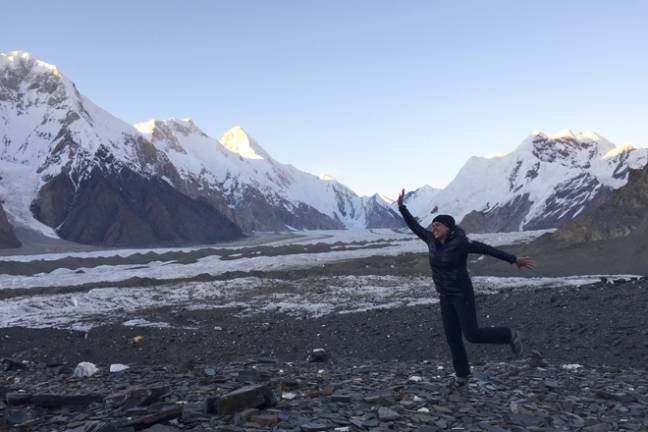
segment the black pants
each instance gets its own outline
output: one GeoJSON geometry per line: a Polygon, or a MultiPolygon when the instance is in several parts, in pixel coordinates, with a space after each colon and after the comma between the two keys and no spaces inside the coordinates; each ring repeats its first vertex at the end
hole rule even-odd
{"type": "Polygon", "coordinates": [[[470,373],[470,367],[462,337],[462,332],[468,342],[475,343],[500,344],[510,344],[512,337],[511,329],[504,327],[479,328],[477,322],[474,293],[470,292],[462,295],[440,295],[440,306],[445,333],[451,351],[455,372],[458,377],[467,377],[470,373]]]}

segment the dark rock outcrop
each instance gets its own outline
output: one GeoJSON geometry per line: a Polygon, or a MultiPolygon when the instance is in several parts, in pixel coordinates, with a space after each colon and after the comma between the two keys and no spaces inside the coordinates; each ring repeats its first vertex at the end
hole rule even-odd
{"type": "Polygon", "coordinates": [[[20,247],[21,243],[16,237],[14,233],[12,225],[8,221],[5,211],[0,203],[0,248],[15,248],[20,247]]]}
{"type": "Polygon", "coordinates": [[[158,177],[147,178],[125,167],[118,172],[112,172],[96,167],[75,187],[69,175],[62,173],[53,178],[42,187],[32,208],[35,217],[47,225],[55,227],[61,238],[81,243],[108,246],[134,246],[189,243],[194,244],[236,239],[242,236],[241,229],[205,200],[194,199],[182,194],[158,177]]]}

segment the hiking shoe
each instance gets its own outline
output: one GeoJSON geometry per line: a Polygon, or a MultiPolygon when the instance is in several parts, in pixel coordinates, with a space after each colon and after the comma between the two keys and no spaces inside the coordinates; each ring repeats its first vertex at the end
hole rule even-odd
{"type": "Polygon", "coordinates": [[[469,383],[470,379],[470,375],[463,377],[456,377],[455,380],[455,385],[459,387],[461,387],[465,386],[469,383]]]}
{"type": "Polygon", "coordinates": [[[512,338],[510,344],[511,349],[512,351],[516,356],[520,356],[522,352],[522,344],[521,335],[519,331],[515,330],[513,331],[512,332],[512,338]]]}

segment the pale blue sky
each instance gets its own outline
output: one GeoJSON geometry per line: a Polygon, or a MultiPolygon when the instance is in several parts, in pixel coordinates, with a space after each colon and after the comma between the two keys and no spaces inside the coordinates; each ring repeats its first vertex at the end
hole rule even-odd
{"type": "Polygon", "coordinates": [[[409,190],[427,184],[444,188],[470,156],[510,152],[534,129],[553,133],[565,128],[596,131],[616,144],[648,145],[648,1],[361,1],[357,0],[243,1],[152,1],[0,0],[0,52],[23,50],[58,67],[91,100],[126,122],[135,123],[153,118],[190,117],[211,136],[218,137],[235,124],[243,127],[276,159],[317,175],[331,174],[360,194],[385,193],[393,197],[402,186],[409,190]]]}

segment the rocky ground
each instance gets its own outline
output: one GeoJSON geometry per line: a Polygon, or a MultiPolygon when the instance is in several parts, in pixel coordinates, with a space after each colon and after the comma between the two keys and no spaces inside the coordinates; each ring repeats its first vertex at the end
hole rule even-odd
{"type": "Polygon", "coordinates": [[[507,325],[523,330],[527,356],[515,360],[508,347],[467,345],[474,367],[471,385],[454,390],[437,304],[306,318],[270,313],[242,317],[237,309],[195,310],[164,308],[145,311],[144,318],[171,323],[176,328],[101,326],[85,332],[50,329],[1,328],[0,358],[4,358],[0,389],[5,429],[45,431],[156,430],[284,430],[305,431],[328,430],[352,431],[373,430],[585,431],[648,430],[646,361],[648,357],[648,280],[638,279],[574,288],[516,291],[477,297],[480,325],[507,325]],[[95,363],[100,369],[96,375],[85,378],[72,377],[74,368],[81,360],[95,363]],[[308,352],[323,347],[331,359],[322,363],[305,361],[308,352]],[[117,373],[107,372],[111,363],[125,363],[131,368],[117,373]],[[245,394],[224,397],[230,392],[250,384],[258,385],[245,394]],[[237,406],[230,412],[216,407],[231,403],[237,406]],[[540,358],[528,359],[532,351],[540,352],[540,358]]]}
{"type": "Polygon", "coordinates": [[[258,357],[236,362],[145,367],[135,366],[124,371],[111,373],[104,368],[91,377],[75,378],[69,366],[22,363],[13,366],[5,361],[4,412],[5,429],[72,432],[141,430],[161,432],[188,431],[244,431],[263,430],[286,431],[437,431],[442,430],[498,432],[505,431],[644,431],[648,429],[648,381],[645,371],[604,367],[595,368],[567,365],[546,364],[541,357],[507,363],[490,363],[474,367],[472,380],[465,386],[454,385],[446,367],[433,362],[394,361],[390,362],[364,361],[281,362],[271,358],[258,357]]]}

